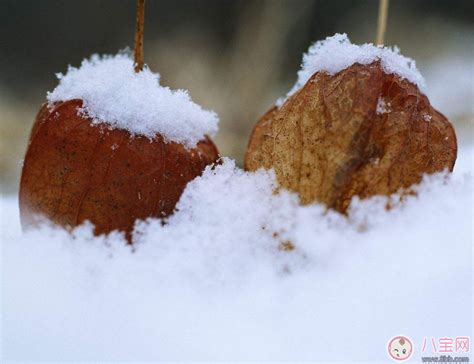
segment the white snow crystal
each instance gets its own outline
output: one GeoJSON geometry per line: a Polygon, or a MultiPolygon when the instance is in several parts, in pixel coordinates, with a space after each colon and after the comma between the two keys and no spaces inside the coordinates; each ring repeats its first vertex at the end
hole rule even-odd
{"type": "Polygon", "coordinates": [[[390,111],[390,103],[388,103],[388,105],[382,97],[379,97],[376,109],[376,113],[378,114],[382,114],[387,113],[390,111]]]}
{"type": "Polygon", "coordinates": [[[106,361],[110,362],[173,361],[345,361],[388,362],[386,346],[390,338],[399,334],[407,335],[415,344],[414,361],[420,361],[423,337],[471,336],[472,292],[472,167],[473,148],[460,150],[460,163],[449,178],[442,174],[426,177],[416,189],[417,193],[386,212],[387,197],[353,201],[348,217],[324,209],[321,205],[300,206],[295,195],[285,191],[276,191],[275,175],[270,171],[244,172],[227,159],[219,166],[206,169],[202,176],[189,183],[178,205],[178,210],[165,225],[154,219],[136,224],[134,248],[127,245],[119,233],[94,238],[90,224],[85,224],[70,234],[59,228],[47,226],[21,234],[16,198],[4,197],[0,199],[2,294],[2,345],[4,361],[106,361]],[[284,241],[291,242],[296,249],[285,253],[277,248],[284,241]]]}
{"type": "Polygon", "coordinates": [[[49,103],[74,99],[82,99],[84,103],[83,112],[88,116],[92,118],[94,123],[106,123],[109,127],[124,129],[135,135],[141,135],[151,138],[157,133],[161,134],[166,140],[180,143],[190,148],[194,147],[206,134],[212,136],[217,132],[218,117],[214,112],[206,111],[192,101],[187,91],[183,90],[173,90],[159,85],[159,75],[152,72],[146,66],[139,74],[134,71],[133,60],[127,54],[120,54],[113,56],[102,56],[94,55],[89,59],[84,60],[79,68],[69,66],[66,75],[58,74],[59,84],[53,91],[46,94],[49,103]]]}
{"type": "Polygon", "coordinates": [[[356,63],[363,64],[369,64],[380,59],[383,70],[388,74],[396,74],[403,79],[406,79],[416,85],[423,91],[426,83],[416,67],[415,61],[401,55],[399,49],[395,48],[376,46],[370,43],[359,45],[352,44],[346,34],[340,34],[338,33],[333,36],[317,42],[310,46],[308,52],[304,54],[300,71],[298,71],[298,75],[297,82],[284,98],[277,100],[276,105],[281,106],[291,95],[304,86],[314,73],[319,72],[325,72],[332,75],[347,68],[356,63]]]}

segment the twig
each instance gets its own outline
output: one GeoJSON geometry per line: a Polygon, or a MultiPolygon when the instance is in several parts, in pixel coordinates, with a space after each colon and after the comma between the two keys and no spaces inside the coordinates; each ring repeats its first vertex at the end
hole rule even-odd
{"type": "Polygon", "coordinates": [[[377,27],[376,44],[379,45],[383,45],[385,36],[387,20],[388,12],[389,0],[379,0],[379,4],[378,21],[377,27]]]}
{"type": "Polygon", "coordinates": [[[144,22],[144,16],[145,0],[137,0],[136,23],[135,37],[134,54],[134,66],[135,72],[139,72],[143,69],[144,59],[143,44],[144,22]]]}

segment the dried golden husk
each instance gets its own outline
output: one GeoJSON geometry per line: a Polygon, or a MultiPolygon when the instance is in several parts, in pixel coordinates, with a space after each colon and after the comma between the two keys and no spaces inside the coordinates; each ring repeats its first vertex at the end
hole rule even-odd
{"type": "Polygon", "coordinates": [[[303,204],[321,202],[332,208],[345,213],[354,195],[365,198],[375,195],[388,195],[419,182],[424,174],[453,169],[457,153],[457,144],[454,130],[448,119],[432,107],[427,97],[421,93],[417,86],[394,74],[386,74],[378,61],[367,65],[355,64],[333,75],[321,72],[315,73],[301,89],[288,98],[280,108],[273,107],[258,122],[251,135],[245,158],[245,168],[251,171],[261,168],[274,169],[280,186],[298,193],[303,204]],[[384,104],[386,110],[380,110],[384,104]]]}

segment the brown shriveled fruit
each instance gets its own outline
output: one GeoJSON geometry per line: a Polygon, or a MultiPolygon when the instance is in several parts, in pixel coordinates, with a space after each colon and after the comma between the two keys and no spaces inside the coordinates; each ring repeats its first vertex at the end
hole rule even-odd
{"type": "Polygon", "coordinates": [[[166,143],[158,133],[152,140],[145,137],[133,136],[127,131],[118,129],[110,130],[105,125],[92,125],[91,120],[77,113],[82,106],[82,100],[71,100],[54,104],[50,110],[46,104],[38,113],[31,135],[23,166],[20,188],[20,202],[21,222],[23,227],[37,224],[39,216],[43,216],[62,226],[73,227],[89,219],[95,226],[95,234],[106,233],[116,229],[126,232],[129,242],[135,220],[151,217],[164,217],[172,213],[187,183],[202,173],[203,169],[218,159],[218,150],[208,137],[190,150],[179,144],[171,142],[166,143]]]}
{"type": "Polygon", "coordinates": [[[455,132],[449,121],[431,106],[427,97],[421,93],[417,86],[393,74],[385,74],[378,60],[368,65],[355,64],[334,75],[316,72],[301,89],[294,94],[279,108],[273,107],[257,123],[251,136],[245,158],[245,169],[252,171],[262,167],[267,169],[274,168],[280,185],[299,194],[302,203],[322,202],[329,207],[345,213],[354,195],[364,198],[376,195],[388,195],[420,182],[423,174],[447,170],[452,171],[456,159],[457,147],[455,132]],[[385,105],[386,112],[377,112],[380,98],[385,105]]]}

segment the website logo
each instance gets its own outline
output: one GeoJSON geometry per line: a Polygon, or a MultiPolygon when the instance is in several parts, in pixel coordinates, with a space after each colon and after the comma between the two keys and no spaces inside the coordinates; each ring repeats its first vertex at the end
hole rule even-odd
{"type": "Polygon", "coordinates": [[[405,336],[400,335],[394,337],[389,341],[387,349],[389,355],[393,360],[401,362],[406,360],[410,358],[413,352],[413,346],[412,342],[409,338],[405,336]]]}

